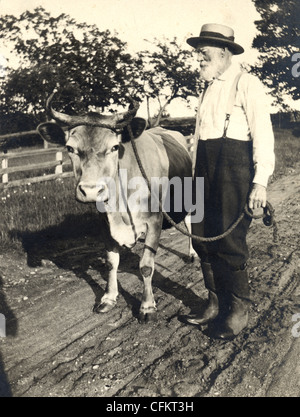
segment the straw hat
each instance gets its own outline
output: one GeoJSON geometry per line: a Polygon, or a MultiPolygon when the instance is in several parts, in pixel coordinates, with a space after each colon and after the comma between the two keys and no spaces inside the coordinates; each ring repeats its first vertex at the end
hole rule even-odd
{"type": "Polygon", "coordinates": [[[238,44],[234,42],[234,33],[233,29],[227,26],[213,23],[214,24],[206,24],[202,26],[201,31],[199,37],[192,37],[187,39],[187,43],[196,49],[199,46],[209,45],[214,46],[227,46],[235,56],[244,52],[244,48],[238,44]]]}

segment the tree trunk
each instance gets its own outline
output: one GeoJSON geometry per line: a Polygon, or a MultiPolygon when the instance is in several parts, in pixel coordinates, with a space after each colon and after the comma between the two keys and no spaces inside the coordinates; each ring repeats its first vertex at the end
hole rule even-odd
{"type": "Polygon", "coordinates": [[[160,106],[160,110],[159,111],[156,119],[153,126],[155,127],[158,126],[161,120],[162,115],[164,111],[170,102],[172,100],[168,100],[162,107],[160,101],[159,102],[160,106]]]}
{"type": "Polygon", "coordinates": [[[149,128],[153,127],[152,125],[152,121],[150,113],[150,97],[147,96],[146,99],[147,106],[147,110],[148,124],[149,128]]]}

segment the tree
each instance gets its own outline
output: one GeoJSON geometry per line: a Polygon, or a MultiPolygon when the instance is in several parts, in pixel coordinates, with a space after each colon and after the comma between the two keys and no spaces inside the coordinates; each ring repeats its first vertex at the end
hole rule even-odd
{"type": "Polygon", "coordinates": [[[12,45],[12,52],[18,57],[19,63],[17,68],[10,68],[6,79],[2,83],[1,102],[2,112],[20,111],[33,113],[39,116],[44,110],[46,99],[56,86],[60,86],[63,91],[62,104],[64,111],[77,111],[91,105],[103,108],[115,104],[125,104],[125,97],[128,93],[129,89],[139,91],[139,86],[137,82],[139,70],[138,63],[126,50],[126,44],[108,31],[101,31],[94,25],[80,24],[64,13],[57,17],[52,17],[43,7],[38,7],[32,12],[27,11],[18,18],[8,15],[0,18],[0,39],[5,44],[12,45]],[[76,103],[70,103],[77,96],[76,103]]]}
{"type": "Polygon", "coordinates": [[[253,0],[257,10],[261,16],[261,20],[255,22],[257,28],[259,32],[253,42],[253,47],[258,49],[260,53],[258,63],[259,64],[251,68],[270,89],[271,93],[275,100],[276,104],[283,108],[285,107],[285,95],[295,100],[300,99],[299,78],[300,73],[296,71],[295,60],[300,49],[300,5],[299,0],[253,0]]]}
{"type": "Polygon", "coordinates": [[[141,75],[142,80],[144,84],[144,94],[147,100],[148,114],[148,119],[151,125],[158,125],[160,120],[168,105],[176,98],[187,100],[189,96],[197,96],[199,89],[199,71],[193,67],[195,63],[192,52],[184,49],[179,45],[175,37],[172,41],[168,40],[162,41],[155,39],[154,45],[156,50],[154,52],[144,51],[139,54],[144,66],[144,69],[141,75]],[[151,120],[150,109],[150,99],[156,99],[159,106],[158,113],[154,121],[151,120]]]}

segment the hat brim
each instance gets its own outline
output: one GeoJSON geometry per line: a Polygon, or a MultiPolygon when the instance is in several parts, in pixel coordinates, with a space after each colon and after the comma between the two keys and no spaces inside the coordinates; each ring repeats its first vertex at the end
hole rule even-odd
{"type": "Polygon", "coordinates": [[[202,46],[206,45],[213,46],[227,46],[235,56],[243,53],[244,52],[244,48],[238,44],[232,41],[225,39],[224,40],[219,38],[213,37],[201,36],[203,37],[194,37],[188,38],[186,42],[191,46],[195,48],[202,45],[202,46]]]}

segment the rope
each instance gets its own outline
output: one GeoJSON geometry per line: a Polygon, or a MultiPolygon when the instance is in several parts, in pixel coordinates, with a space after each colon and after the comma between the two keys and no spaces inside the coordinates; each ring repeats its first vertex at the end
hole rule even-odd
{"type": "MultiPolygon", "coordinates": [[[[159,200],[159,208],[166,220],[175,228],[180,232],[186,236],[196,241],[205,242],[213,242],[221,239],[227,236],[234,230],[244,217],[246,215],[253,219],[258,219],[263,218],[264,226],[273,226],[273,241],[276,242],[278,241],[278,232],[277,225],[275,219],[274,213],[275,211],[270,203],[267,200],[266,206],[263,210],[263,213],[259,215],[254,215],[250,209],[249,210],[246,203],[243,211],[235,222],[223,233],[219,235],[212,237],[204,237],[192,234],[178,224],[163,210],[161,202],[159,200]]],[[[141,161],[138,153],[134,138],[130,124],[127,127],[130,137],[130,139],[137,162],[140,170],[145,180],[146,180],[149,191],[151,192],[151,184],[148,178],[141,161]]]]}

